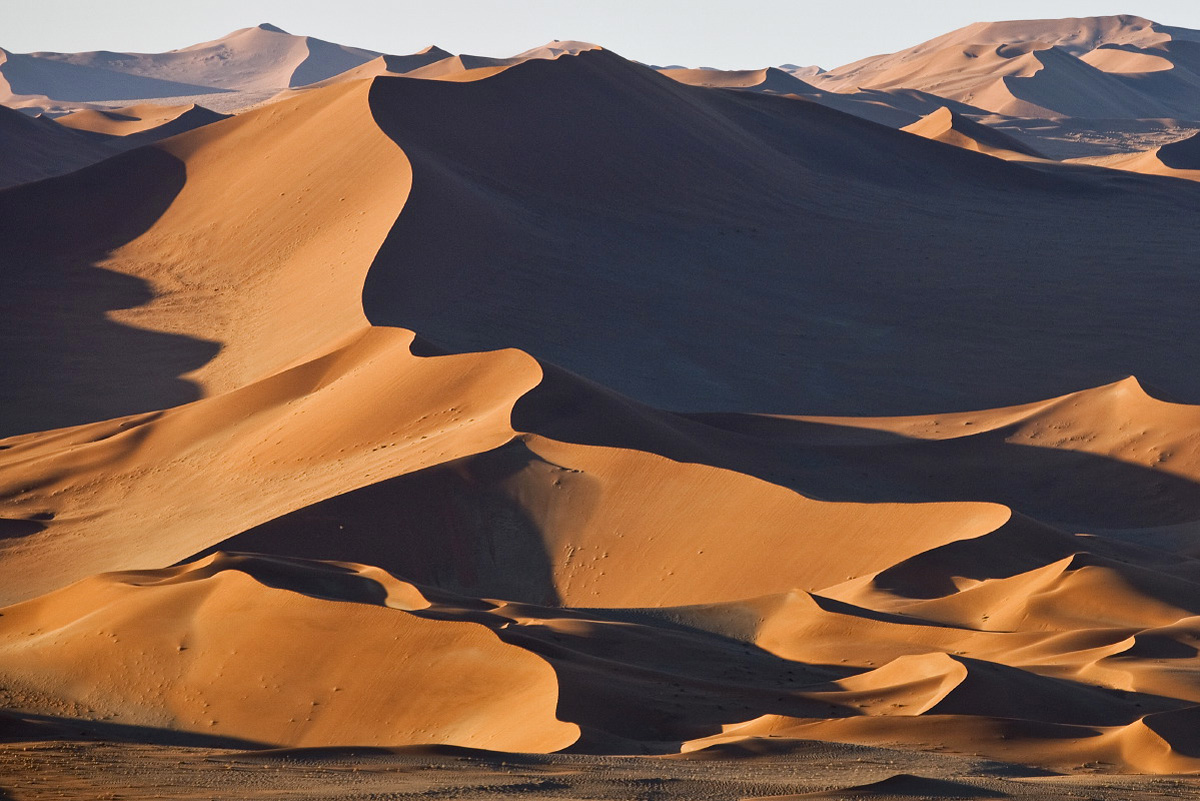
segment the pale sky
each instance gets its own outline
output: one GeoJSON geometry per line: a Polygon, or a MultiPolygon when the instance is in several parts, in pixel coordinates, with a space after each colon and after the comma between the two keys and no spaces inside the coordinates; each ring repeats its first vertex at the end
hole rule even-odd
{"type": "Polygon", "coordinates": [[[452,51],[493,56],[511,55],[553,39],[578,39],[598,43],[622,55],[648,63],[743,68],[791,63],[832,67],[870,55],[899,50],[974,21],[987,20],[1135,14],[1166,24],[1200,29],[1200,0],[1008,0],[1004,2],[936,0],[756,0],[747,3],[724,0],[343,0],[21,0],[0,0],[5,24],[0,29],[0,47],[16,52],[100,50],[159,52],[217,38],[237,29],[268,21],[291,32],[389,53],[409,53],[433,43],[452,51]]]}

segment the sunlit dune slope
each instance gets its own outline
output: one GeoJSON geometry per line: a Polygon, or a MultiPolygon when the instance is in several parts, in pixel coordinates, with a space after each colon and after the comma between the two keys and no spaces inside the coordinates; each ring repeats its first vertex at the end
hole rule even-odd
{"type": "Polygon", "coordinates": [[[88,719],[107,718],[128,726],[172,729],[280,745],[385,745],[437,743],[515,751],[554,751],[575,741],[578,728],[555,719],[557,688],[552,669],[541,659],[504,643],[477,623],[423,619],[413,614],[430,606],[417,589],[373,569],[222,555],[169,571],[102,575],[29,603],[7,608],[0,622],[0,671],[5,675],[5,705],[88,719]]]}
{"type": "Polygon", "coordinates": [[[1007,134],[971,120],[943,106],[925,116],[921,120],[903,128],[904,131],[965,149],[983,153],[1001,158],[1020,160],[1030,158],[1045,158],[1034,149],[1007,134]]]}
{"type": "Polygon", "coordinates": [[[195,104],[176,106],[160,106],[152,104],[140,104],[134,106],[112,109],[83,109],[54,119],[55,123],[68,128],[115,137],[131,137],[140,144],[144,144],[151,135],[154,140],[166,138],[228,117],[195,104]]]}

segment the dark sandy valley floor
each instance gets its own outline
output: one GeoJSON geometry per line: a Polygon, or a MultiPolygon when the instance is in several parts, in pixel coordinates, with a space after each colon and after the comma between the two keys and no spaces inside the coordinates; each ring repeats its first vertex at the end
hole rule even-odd
{"type": "Polygon", "coordinates": [[[451,750],[392,753],[376,750],[300,750],[260,752],[79,740],[0,744],[0,798],[21,801],[36,799],[362,799],[460,798],[465,799],[586,799],[622,801],[726,801],[766,797],[910,799],[996,798],[1117,800],[1194,798],[1200,795],[1200,777],[1106,775],[1100,765],[1081,765],[1071,772],[1057,774],[965,756],[816,743],[800,745],[788,754],[736,758],[622,757],[564,755],[505,755],[451,750]]]}

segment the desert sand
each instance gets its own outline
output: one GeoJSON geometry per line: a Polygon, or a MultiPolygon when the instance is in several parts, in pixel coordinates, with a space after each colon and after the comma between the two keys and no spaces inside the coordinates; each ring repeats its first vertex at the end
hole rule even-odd
{"type": "Polygon", "coordinates": [[[1200,387],[1195,309],[1199,156],[1187,116],[1194,31],[1116,17],[975,25],[904,52],[826,71],[790,67],[732,71],[642,65],[588,42],[559,41],[504,59],[430,49],[409,55],[380,54],[261,26],[167,54],[4,54],[0,221],[0,794],[11,798],[271,797],[788,798],[1187,798],[1200,786],[1200,387]],[[1100,156],[1063,153],[1071,131],[1090,131],[1100,156]]]}

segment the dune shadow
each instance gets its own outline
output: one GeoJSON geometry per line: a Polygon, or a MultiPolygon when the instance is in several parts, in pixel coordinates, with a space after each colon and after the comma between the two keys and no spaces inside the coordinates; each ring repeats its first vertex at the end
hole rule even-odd
{"type": "Polygon", "coordinates": [[[376,566],[406,580],[476,597],[494,597],[553,606],[559,603],[550,561],[539,526],[502,486],[506,479],[525,469],[554,469],[516,441],[492,451],[367,486],[286,514],[225,540],[196,556],[222,551],[250,552],[307,559],[357,562],[376,566]]]}
{"type": "Polygon", "coordinates": [[[581,726],[582,739],[567,750],[577,753],[673,753],[683,741],[719,733],[724,725],[743,722],[768,714],[818,718],[855,716],[861,713],[834,698],[806,697],[799,693],[837,689],[834,682],[863,671],[856,667],[799,662],[778,656],[753,643],[675,622],[654,610],[533,607],[509,604],[504,615],[474,613],[453,604],[412,612],[419,617],[443,620],[471,620],[490,627],[500,640],[538,655],[554,669],[558,683],[557,718],[581,726]],[[524,622],[520,625],[509,625],[513,613],[524,622]]]}
{"type": "Polygon", "coordinates": [[[985,501],[1003,504],[1047,523],[1080,527],[1125,528],[1164,526],[1200,520],[1200,484],[1179,475],[1092,453],[1006,441],[1009,432],[1003,429],[982,434],[941,439],[920,439],[851,426],[795,420],[708,415],[693,418],[744,438],[742,445],[755,444],[764,454],[745,447],[727,447],[729,466],[748,472],[767,475],[808,496],[824,500],[872,502],[985,501]]]}
{"type": "Polygon", "coordinates": [[[1186,139],[1165,145],[1159,149],[1158,156],[1161,162],[1168,167],[1175,169],[1188,170],[1200,169],[1200,135],[1194,135],[1186,139]]]}
{"type": "Polygon", "coordinates": [[[1193,298],[1200,276],[1190,269],[1199,188],[1187,182],[1106,170],[1046,173],[902,134],[815,104],[767,95],[683,86],[603,52],[528,63],[470,85],[381,77],[371,88],[371,108],[381,129],[411,158],[413,191],[371,266],[363,287],[363,309],[373,324],[408,327],[453,352],[517,347],[661,409],[888,416],[1013,405],[1137,374],[1192,400],[1200,396],[1200,380],[1179,367],[1200,355],[1193,298]],[[1129,231],[1170,231],[1170,235],[1129,236],[1129,231]]]}
{"type": "Polygon", "coordinates": [[[3,710],[0,714],[0,742],[71,740],[79,739],[148,744],[167,746],[230,749],[260,749],[272,747],[271,744],[237,738],[139,725],[3,710]]]}
{"type": "Polygon", "coordinates": [[[147,281],[97,266],[112,251],[142,234],[165,212],[186,183],[185,163],[166,152],[142,147],[71,174],[0,191],[0,409],[0,437],[68,426],[181,404],[199,398],[197,386],[179,377],[207,363],[219,351],[219,344],[175,334],[144,330],[112,320],[109,312],[148,304],[155,295],[147,281]]]}
{"type": "Polygon", "coordinates": [[[44,525],[36,519],[8,518],[0,517],[0,540],[17,540],[34,535],[45,529],[44,525]]]}
{"type": "Polygon", "coordinates": [[[642,450],[682,462],[706,464],[743,473],[820,500],[841,502],[896,503],[971,501],[999,503],[1051,525],[1099,530],[1167,526],[1200,520],[1200,484],[1183,476],[1091,453],[1006,441],[1012,430],[1003,428],[974,435],[969,425],[945,439],[918,439],[887,431],[829,422],[744,414],[681,414],[655,409],[545,363],[543,381],[516,402],[511,416],[514,429],[574,444],[642,450]]]}
{"type": "MultiPolygon", "coordinates": [[[[229,570],[236,570],[249,576],[264,586],[321,599],[384,606],[387,601],[387,589],[378,581],[361,575],[350,567],[325,563],[314,564],[306,559],[222,551],[209,566],[198,568],[202,575],[229,570]]],[[[190,557],[181,566],[193,561],[190,557]]]]}

